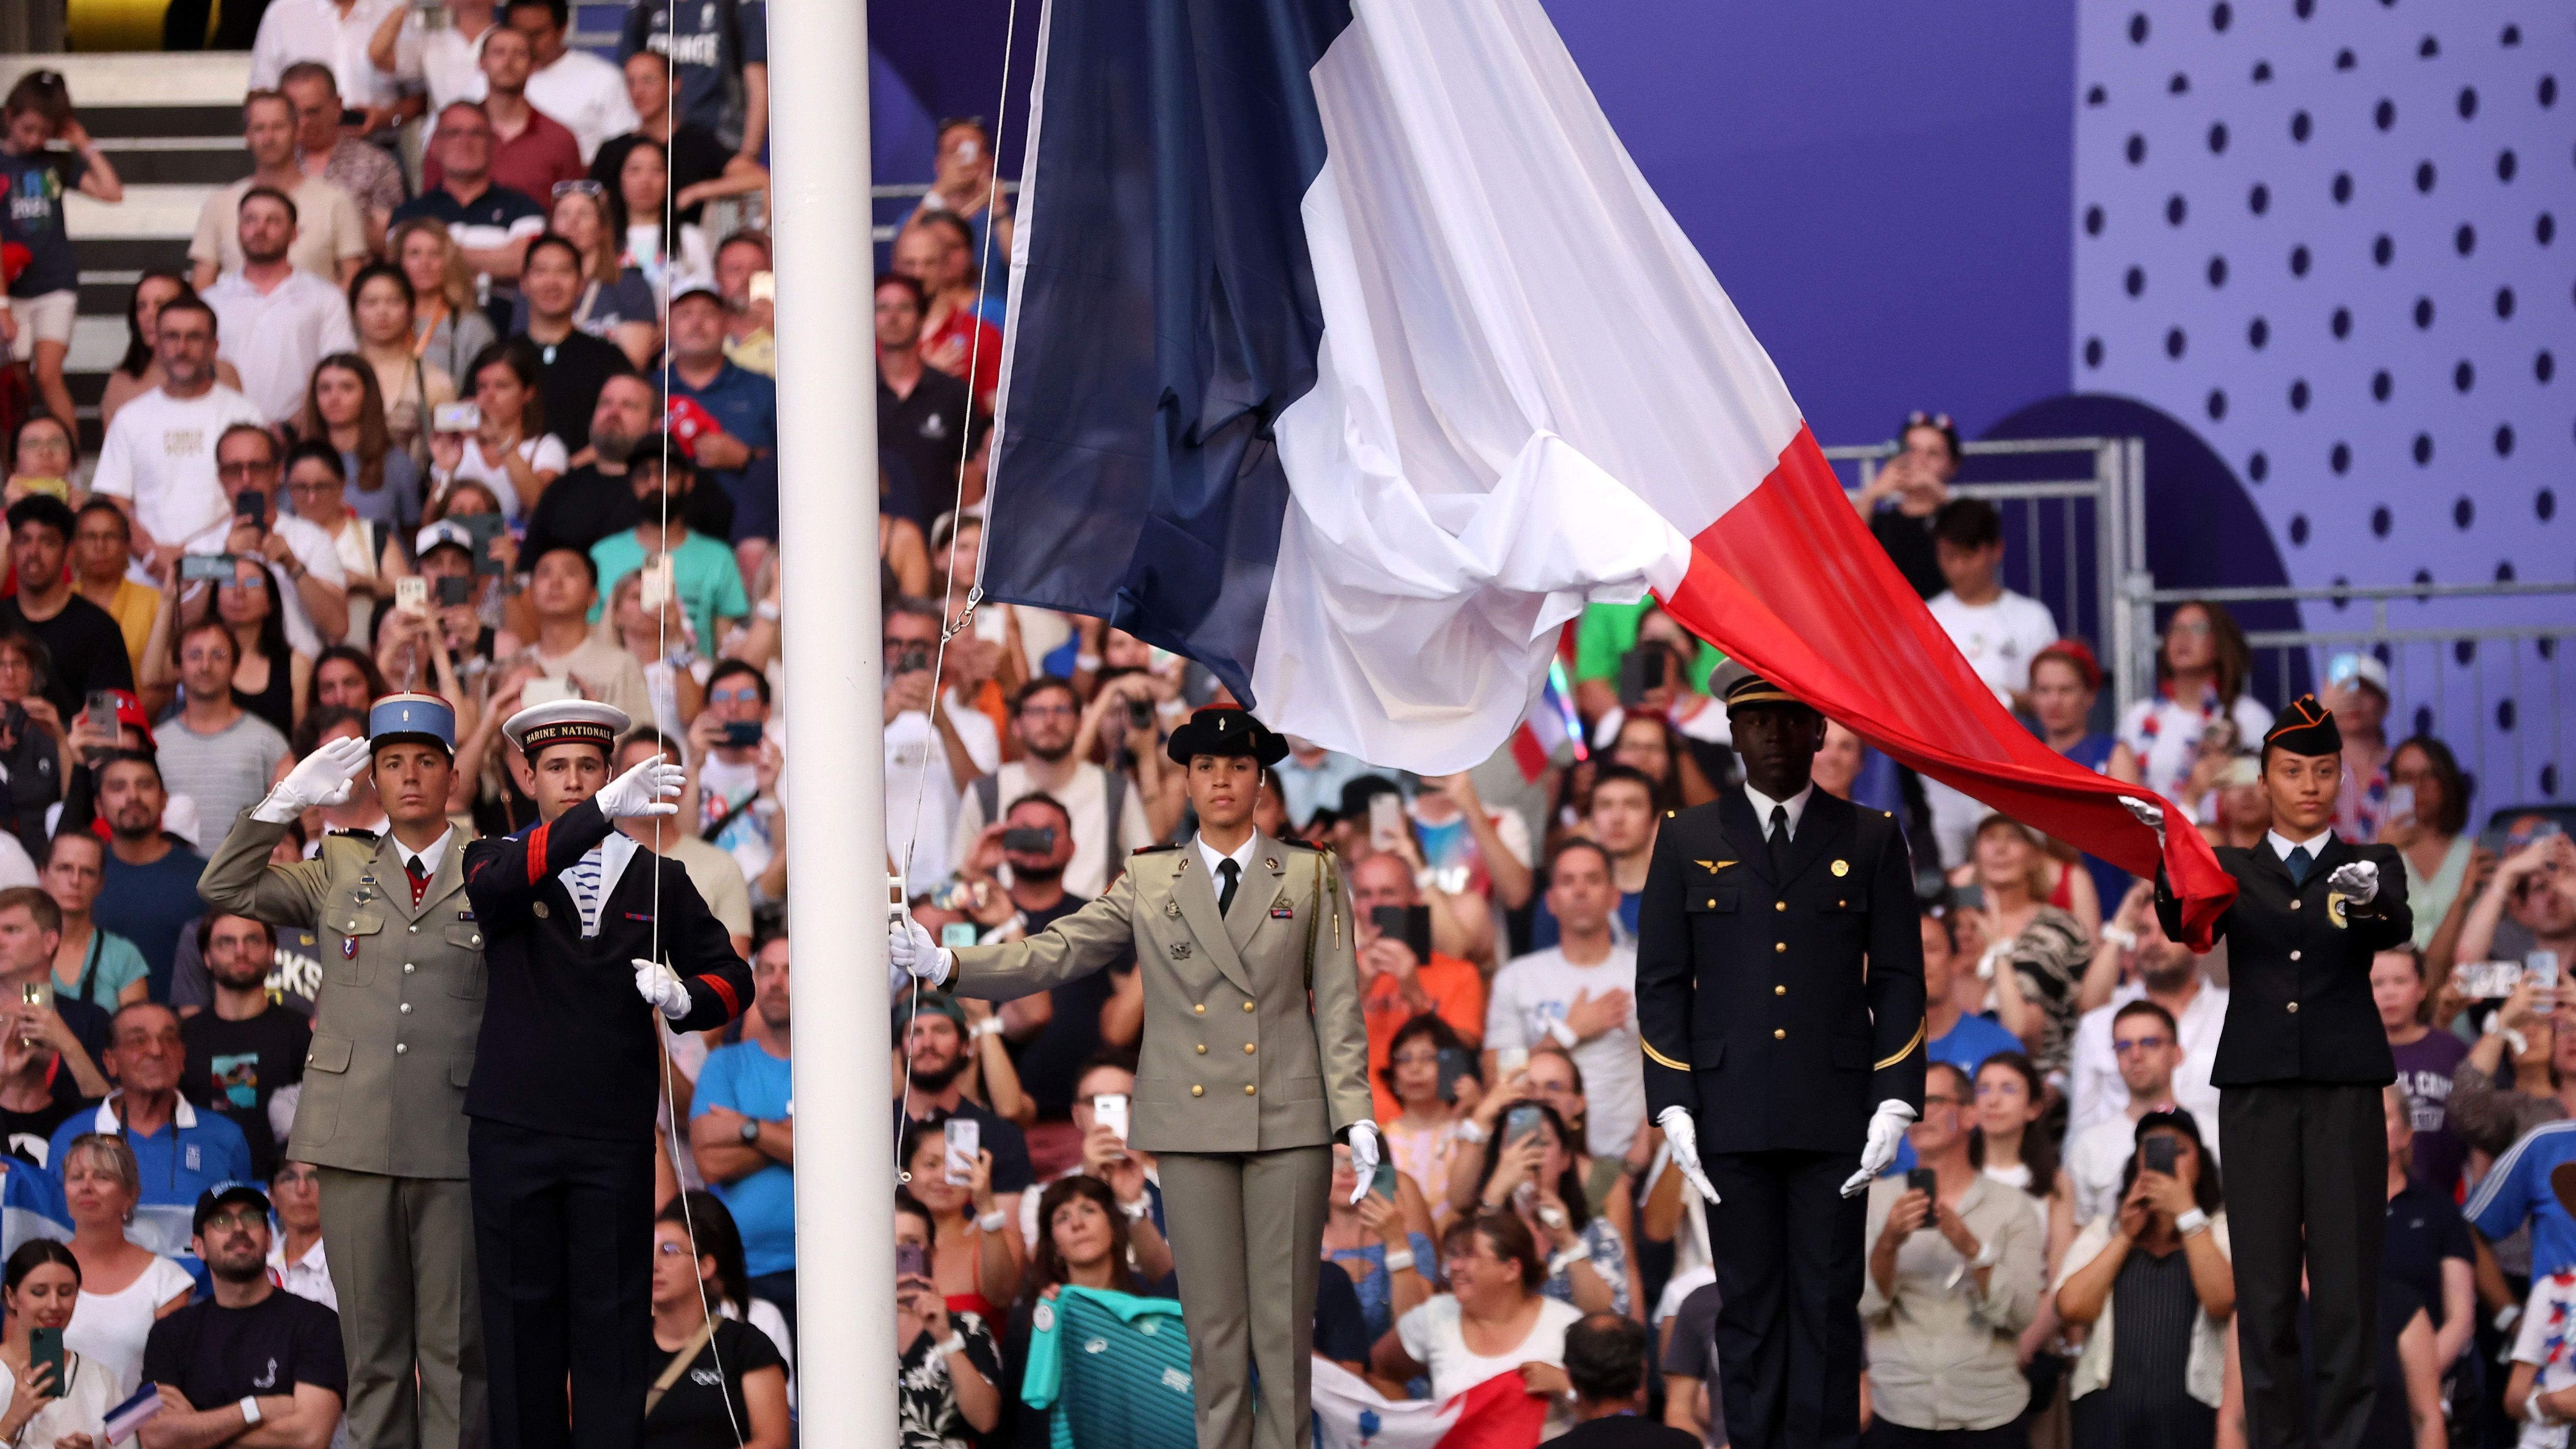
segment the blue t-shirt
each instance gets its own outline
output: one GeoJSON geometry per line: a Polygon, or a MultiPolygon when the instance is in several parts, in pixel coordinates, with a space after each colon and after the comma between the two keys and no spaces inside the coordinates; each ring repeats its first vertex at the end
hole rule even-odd
{"type": "MultiPolygon", "coordinates": [[[[791,1062],[771,1055],[758,1042],[746,1040],[711,1051],[701,1069],[693,1097],[692,1118],[719,1106],[758,1121],[788,1121],[793,1088],[791,1062]]],[[[772,1161],[745,1177],[713,1188],[733,1215],[744,1245],[746,1272],[755,1277],[791,1271],[795,1265],[793,1172],[786,1165],[772,1161]]]]}
{"type": "Polygon", "coordinates": [[[2558,1202],[2549,1178],[2558,1164],[2576,1159],[2576,1119],[2543,1123],[2521,1136],[2495,1164],[2467,1204],[2464,1215],[2490,1242],[2502,1240],[2527,1220],[2531,1227],[2531,1273],[2534,1280],[2576,1266],[2576,1222],[2558,1202]]]}
{"type": "Polygon", "coordinates": [[[704,476],[721,484],[736,502],[735,543],[749,537],[776,537],[775,470],[763,471],[768,497],[756,496],[755,470],[777,447],[777,397],[775,380],[726,361],[705,388],[692,387],[674,371],[669,377],[672,396],[691,398],[715,418],[727,435],[754,451],[755,456],[740,470],[706,470],[704,476]]]}
{"type": "Polygon", "coordinates": [[[31,298],[78,287],[78,264],[65,228],[63,196],[76,187],[88,168],[86,159],[75,153],[47,153],[23,157],[0,149],[0,178],[6,181],[8,206],[0,216],[0,238],[20,242],[31,253],[28,265],[7,289],[12,297],[31,298]]]}
{"type": "Polygon", "coordinates": [[[2012,1032],[1985,1016],[1963,1014],[1949,1032],[1928,1044],[1927,1053],[1929,1060],[1952,1064],[1973,1077],[1984,1061],[1997,1052],[2024,1050],[2024,1044],[2012,1032]]]}
{"type": "Polygon", "coordinates": [[[93,909],[93,923],[134,943],[149,967],[151,1000],[168,1001],[179,931],[206,909],[196,890],[207,862],[204,858],[176,844],[158,861],[144,866],[127,865],[111,850],[106,853],[103,887],[93,909]]]}

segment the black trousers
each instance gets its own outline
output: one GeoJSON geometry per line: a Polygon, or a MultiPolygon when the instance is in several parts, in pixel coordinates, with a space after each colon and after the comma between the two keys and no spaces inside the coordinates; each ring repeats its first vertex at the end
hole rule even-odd
{"type": "Polygon", "coordinates": [[[2381,1086],[2292,1082],[2222,1089],[2219,1116],[2229,1234],[2237,1296],[2238,1337],[2250,1449],[2357,1449],[2373,1411],[2378,1290],[2385,1232],[2387,1163],[2381,1086]],[[2303,1259],[2315,1325],[2316,1422],[2310,1425],[2299,1341],[2303,1259]]]}
{"type": "Polygon", "coordinates": [[[2026,1449],[2030,1436],[2026,1420],[2018,1417],[2006,1424],[1983,1430],[1928,1430],[1899,1425],[1881,1416],[1876,1418],[1861,1438],[1865,1449],[2026,1449]]]}
{"type": "Polygon", "coordinates": [[[1731,1449],[1852,1449],[1857,1444],[1861,1337],[1857,1306],[1864,1270],[1865,1197],[1843,1198],[1838,1189],[1856,1167],[1856,1154],[1785,1152],[1710,1155],[1703,1163],[1721,1201],[1709,1210],[1709,1233],[1721,1303],[1716,1329],[1724,1418],[1731,1449]]]}
{"type": "Polygon", "coordinates": [[[469,1159],[493,1449],[631,1449],[640,1436],[644,1397],[652,1382],[650,1283],[654,1213],[652,1144],[569,1137],[476,1118],[469,1125],[469,1159]]]}

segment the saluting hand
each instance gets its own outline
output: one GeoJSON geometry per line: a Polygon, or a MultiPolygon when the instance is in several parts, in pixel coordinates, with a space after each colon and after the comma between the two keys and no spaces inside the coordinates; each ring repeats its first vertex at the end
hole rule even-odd
{"type": "Polygon", "coordinates": [[[687,771],[658,754],[640,762],[602,788],[596,796],[602,813],[611,819],[676,815],[678,808],[676,801],[685,783],[687,771]]]}

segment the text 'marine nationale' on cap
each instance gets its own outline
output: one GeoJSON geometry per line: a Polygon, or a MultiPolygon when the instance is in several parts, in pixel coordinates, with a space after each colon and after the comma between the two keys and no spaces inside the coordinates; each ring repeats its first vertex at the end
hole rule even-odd
{"type": "Polygon", "coordinates": [[[504,734],[533,761],[545,747],[570,742],[595,744],[605,755],[613,755],[616,740],[630,727],[631,719],[623,710],[595,700],[567,699],[523,708],[503,723],[504,734]]]}

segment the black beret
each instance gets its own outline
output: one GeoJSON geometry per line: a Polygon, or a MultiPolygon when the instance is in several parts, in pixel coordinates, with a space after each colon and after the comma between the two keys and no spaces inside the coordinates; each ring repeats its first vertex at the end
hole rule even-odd
{"type": "Polygon", "coordinates": [[[1266,768],[1286,757],[1290,748],[1285,737],[1261,724],[1251,713],[1233,705],[1211,705],[1195,710],[1190,719],[1171,733],[1167,743],[1167,755],[1175,762],[1186,766],[1195,755],[1248,756],[1266,768]]]}
{"type": "Polygon", "coordinates": [[[2279,749],[2297,756],[2317,756],[2340,755],[2344,745],[2333,713],[2322,705],[2312,693],[2293,700],[2281,713],[2262,741],[2265,749],[2279,749]]]}

